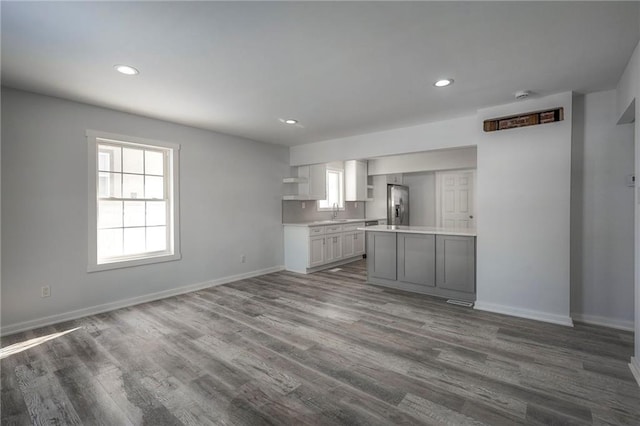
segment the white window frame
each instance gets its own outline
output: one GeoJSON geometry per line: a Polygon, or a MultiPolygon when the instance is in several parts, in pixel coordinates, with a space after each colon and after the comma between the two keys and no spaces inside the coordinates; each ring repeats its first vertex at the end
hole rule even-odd
{"type": "MultiPolygon", "coordinates": [[[[345,173],[343,169],[336,167],[327,167],[326,170],[326,179],[325,177],[327,200],[329,197],[329,173],[339,173],[339,196],[338,211],[345,211],[345,173]]],[[[326,199],[324,200],[319,200],[317,203],[317,211],[333,211],[335,207],[331,206],[325,207],[321,207],[321,203],[327,201],[326,199]]]]}
{"type": "Polygon", "coordinates": [[[130,267],[177,260],[181,259],[180,247],[179,216],[179,164],[180,144],[91,130],[87,130],[86,134],[88,145],[88,261],[87,272],[93,272],[130,267]],[[142,148],[161,149],[169,152],[167,164],[167,181],[168,207],[167,224],[170,228],[167,250],[161,252],[140,254],[99,261],[97,251],[98,219],[97,215],[98,197],[98,147],[100,143],[124,145],[128,144],[142,148]]]}

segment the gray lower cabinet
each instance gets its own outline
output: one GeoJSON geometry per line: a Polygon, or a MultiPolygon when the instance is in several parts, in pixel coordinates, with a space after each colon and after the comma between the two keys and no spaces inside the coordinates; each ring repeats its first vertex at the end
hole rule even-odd
{"type": "Polygon", "coordinates": [[[397,280],[432,287],[436,285],[436,242],[435,235],[411,234],[397,233],[397,280]]]}
{"type": "Polygon", "coordinates": [[[455,236],[440,234],[436,235],[419,233],[387,232],[367,231],[367,262],[368,282],[393,288],[447,298],[451,298],[468,301],[475,301],[475,252],[476,238],[472,236],[455,236]]]}
{"type": "Polygon", "coordinates": [[[471,293],[475,291],[475,238],[471,237],[454,236],[446,235],[436,235],[436,287],[444,289],[471,293]]]}
{"type": "Polygon", "coordinates": [[[371,253],[367,258],[368,277],[390,280],[396,280],[396,237],[395,233],[387,232],[370,232],[367,241],[367,253],[371,253]]]}

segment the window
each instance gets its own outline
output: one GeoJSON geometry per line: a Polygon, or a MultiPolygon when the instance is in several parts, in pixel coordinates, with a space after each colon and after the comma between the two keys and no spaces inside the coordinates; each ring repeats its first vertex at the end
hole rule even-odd
{"type": "Polygon", "coordinates": [[[344,210],[344,170],[328,167],[326,173],[326,189],[327,199],[318,201],[318,211],[327,210],[331,210],[337,207],[340,210],[344,210]]]}
{"type": "Polygon", "coordinates": [[[124,136],[87,131],[89,150],[89,253],[88,271],[94,271],[132,266],[179,259],[178,216],[178,188],[177,184],[179,145],[124,136]]]}

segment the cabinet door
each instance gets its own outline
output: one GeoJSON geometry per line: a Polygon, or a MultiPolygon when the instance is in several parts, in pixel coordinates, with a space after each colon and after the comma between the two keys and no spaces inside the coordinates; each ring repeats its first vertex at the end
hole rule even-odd
{"type": "Polygon", "coordinates": [[[355,244],[354,246],[355,241],[354,237],[357,232],[348,232],[343,234],[343,257],[348,258],[346,257],[351,257],[355,255],[355,244]]]}
{"type": "Polygon", "coordinates": [[[469,237],[442,235],[436,235],[436,286],[445,289],[474,293],[475,291],[475,237],[469,237]]]}
{"type": "Polygon", "coordinates": [[[309,260],[308,267],[313,267],[321,265],[325,263],[325,236],[319,236],[315,237],[309,237],[309,260]]]}
{"type": "Polygon", "coordinates": [[[345,162],[345,201],[366,201],[367,197],[367,162],[359,160],[349,160],[345,162]]]}
{"type": "Polygon", "coordinates": [[[310,199],[323,200],[327,198],[326,189],[326,164],[316,164],[310,166],[309,177],[309,184],[308,188],[310,199]]]}
{"type": "Polygon", "coordinates": [[[365,231],[358,231],[354,233],[354,238],[353,236],[354,242],[353,241],[354,248],[354,254],[356,255],[360,255],[365,253],[365,231]]]}
{"type": "Polygon", "coordinates": [[[325,260],[327,263],[331,262],[336,261],[342,258],[342,234],[335,234],[331,235],[326,235],[326,251],[325,260]]]}
{"type": "Polygon", "coordinates": [[[391,280],[396,280],[396,234],[393,232],[368,232],[367,245],[367,264],[368,274],[370,277],[391,280]]]}
{"type": "Polygon", "coordinates": [[[436,241],[434,235],[408,234],[398,233],[397,237],[398,269],[397,267],[398,280],[401,281],[433,287],[436,279],[435,256],[436,241]]]}

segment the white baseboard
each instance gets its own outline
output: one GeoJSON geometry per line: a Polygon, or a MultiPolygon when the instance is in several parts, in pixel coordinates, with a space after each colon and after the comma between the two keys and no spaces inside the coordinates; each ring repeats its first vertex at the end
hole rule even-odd
{"type": "Polygon", "coordinates": [[[216,279],[210,281],[183,286],[140,296],[85,308],[45,317],[4,326],[1,327],[0,335],[4,336],[54,324],[114,310],[143,303],[149,302],[216,286],[240,280],[254,277],[284,270],[284,266],[282,265],[249,272],[216,279]]]}
{"type": "Polygon", "coordinates": [[[640,385],[640,365],[639,363],[635,357],[631,357],[629,365],[631,371],[638,385],[640,385]]]}
{"type": "Polygon", "coordinates": [[[588,315],[577,313],[572,313],[571,316],[576,321],[594,325],[604,326],[607,327],[627,331],[634,331],[634,322],[632,321],[605,317],[594,315],[588,315]]]}
{"type": "Polygon", "coordinates": [[[539,311],[525,309],[509,306],[490,303],[479,301],[475,301],[474,309],[490,312],[502,314],[545,322],[557,324],[566,326],[573,327],[573,322],[570,316],[565,316],[539,311]]]}

